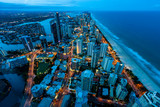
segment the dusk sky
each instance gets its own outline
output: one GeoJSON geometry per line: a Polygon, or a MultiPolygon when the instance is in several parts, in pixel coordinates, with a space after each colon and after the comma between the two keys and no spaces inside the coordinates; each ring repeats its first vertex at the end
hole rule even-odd
{"type": "Polygon", "coordinates": [[[6,3],[21,4],[36,6],[54,6],[73,7],[77,9],[78,8],[82,10],[82,9],[93,10],[160,10],[160,0],[0,0],[0,2],[6,3]]]}

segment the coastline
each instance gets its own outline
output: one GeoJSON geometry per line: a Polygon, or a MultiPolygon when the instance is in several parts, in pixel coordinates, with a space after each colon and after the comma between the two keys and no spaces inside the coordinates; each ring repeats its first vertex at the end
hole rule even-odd
{"type": "Polygon", "coordinates": [[[125,44],[123,47],[122,44],[120,44],[118,39],[120,38],[115,37],[112,32],[111,32],[102,24],[92,15],[92,19],[95,20],[96,24],[104,36],[109,42],[112,46],[113,48],[117,53],[117,54],[120,58],[123,63],[132,70],[132,71],[139,79],[146,88],[150,91],[156,91],[160,92],[160,87],[159,78],[157,74],[155,76],[155,72],[152,72],[148,70],[148,69],[143,66],[143,64],[140,65],[135,59],[136,58],[133,58],[129,52],[129,49],[131,48],[124,48],[125,44]],[[153,76],[154,73],[154,78],[153,76]]]}

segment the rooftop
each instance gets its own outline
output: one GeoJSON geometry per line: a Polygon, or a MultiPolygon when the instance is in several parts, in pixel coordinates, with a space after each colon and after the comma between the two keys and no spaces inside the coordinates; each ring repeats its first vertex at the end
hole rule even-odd
{"type": "Polygon", "coordinates": [[[57,76],[59,78],[64,78],[65,77],[65,73],[63,73],[59,72],[57,76]]]}
{"type": "Polygon", "coordinates": [[[45,98],[44,97],[38,106],[39,107],[50,107],[51,103],[52,103],[52,99],[48,97],[45,98]]]}
{"type": "Polygon", "coordinates": [[[51,81],[52,75],[51,74],[47,74],[42,81],[41,84],[49,84],[51,81]]]}
{"type": "Polygon", "coordinates": [[[37,84],[38,85],[34,85],[31,89],[32,92],[36,92],[40,90],[42,88],[41,85],[37,84]]]}
{"type": "Polygon", "coordinates": [[[94,76],[94,73],[90,70],[86,70],[82,72],[81,76],[89,78],[94,76]]]}

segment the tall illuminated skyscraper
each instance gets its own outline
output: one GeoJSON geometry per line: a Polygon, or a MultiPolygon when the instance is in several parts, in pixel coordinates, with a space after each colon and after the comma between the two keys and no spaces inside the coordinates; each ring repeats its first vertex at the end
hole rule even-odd
{"type": "Polygon", "coordinates": [[[27,51],[32,51],[34,47],[33,46],[32,42],[31,37],[27,36],[22,36],[24,37],[21,37],[22,42],[24,46],[27,51]]]}
{"type": "Polygon", "coordinates": [[[59,14],[57,11],[55,15],[55,20],[51,21],[50,25],[51,23],[51,30],[53,34],[55,44],[59,43],[60,41],[61,43],[62,38],[60,24],[59,14]]]}
{"type": "Polygon", "coordinates": [[[71,37],[72,33],[72,25],[68,25],[68,37],[71,37]]]}
{"type": "Polygon", "coordinates": [[[118,84],[118,86],[116,88],[116,97],[121,100],[124,100],[128,93],[127,89],[120,84],[118,84]]]}
{"type": "Polygon", "coordinates": [[[81,86],[82,90],[90,91],[92,87],[92,83],[94,75],[94,73],[90,70],[86,70],[82,72],[81,75],[81,86]]]}
{"type": "Polygon", "coordinates": [[[77,54],[77,55],[82,53],[82,47],[83,43],[82,39],[78,39],[76,42],[77,54]]]}
{"type": "Polygon", "coordinates": [[[110,97],[113,98],[114,96],[114,88],[111,84],[110,86],[110,97]]]}
{"type": "Polygon", "coordinates": [[[61,42],[62,38],[60,25],[59,13],[57,11],[56,13],[56,17],[55,15],[56,22],[57,34],[58,38],[58,42],[61,42]]]}
{"type": "Polygon", "coordinates": [[[42,47],[46,49],[48,45],[46,38],[43,34],[42,36],[40,36],[41,43],[42,47]]]}
{"type": "Polygon", "coordinates": [[[90,56],[92,55],[93,48],[95,43],[93,42],[89,42],[88,45],[87,51],[87,55],[90,56]]]}
{"type": "Polygon", "coordinates": [[[97,66],[99,55],[99,51],[96,49],[95,48],[92,52],[91,67],[94,68],[97,66]]]}
{"type": "Polygon", "coordinates": [[[124,64],[117,62],[117,63],[115,67],[115,73],[120,74],[121,74],[124,68],[124,64]]]}
{"type": "Polygon", "coordinates": [[[66,31],[67,33],[66,28],[66,24],[63,23],[61,29],[62,38],[63,37],[67,36],[66,35],[66,31]]]}
{"type": "Polygon", "coordinates": [[[97,41],[100,42],[101,42],[102,38],[102,34],[100,32],[97,36],[97,41]]]}
{"type": "Polygon", "coordinates": [[[110,71],[113,65],[114,64],[112,64],[114,60],[113,59],[113,58],[106,56],[103,58],[103,60],[101,64],[104,70],[108,72],[112,72],[110,71]]]}
{"type": "Polygon", "coordinates": [[[100,57],[102,57],[102,58],[106,55],[108,47],[108,44],[102,43],[100,46],[100,57]]]}
{"type": "Polygon", "coordinates": [[[117,74],[112,73],[111,72],[108,80],[108,84],[111,85],[115,85],[116,82],[118,77],[117,78],[117,74]]]}

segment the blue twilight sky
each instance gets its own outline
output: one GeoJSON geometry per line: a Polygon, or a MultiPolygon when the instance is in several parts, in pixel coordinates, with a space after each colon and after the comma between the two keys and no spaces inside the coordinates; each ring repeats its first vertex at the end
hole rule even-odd
{"type": "Polygon", "coordinates": [[[72,9],[89,10],[160,10],[160,0],[0,0],[0,2],[7,3],[24,5],[39,6],[45,6],[66,7],[71,8],[72,6],[72,9]]]}

